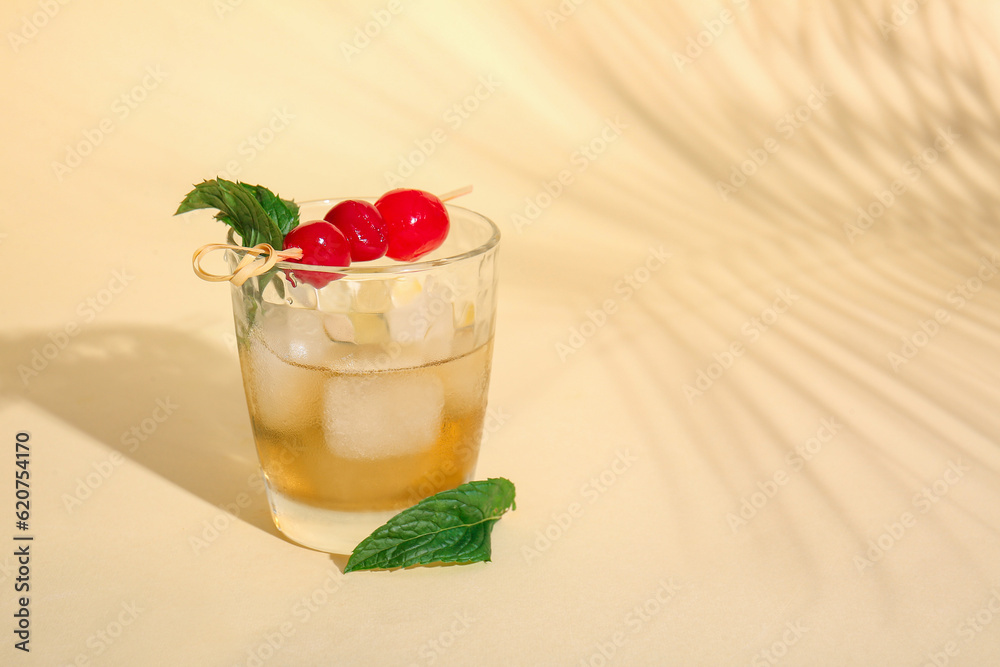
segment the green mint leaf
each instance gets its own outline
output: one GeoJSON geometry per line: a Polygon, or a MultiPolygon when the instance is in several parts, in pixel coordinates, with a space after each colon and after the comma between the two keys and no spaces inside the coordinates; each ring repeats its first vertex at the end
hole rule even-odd
{"type": "Polygon", "coordinates": [[[485,481],[474,481],[434,495],[401,512],[377,529],[356,547],[345,568],[345,573],[360,570],[387,569],[434,563],[464,563],[491,561],[490,535],[494,525],[507,510],[515,507],[515,487],[509,480],[502,478],[491,478],[485,481]]]}
{"type": "Polygon", "coordinates": [[[241,181],[240,185],[254,196],[277,226],[283,236],[299,224],[299,207],[294,201],[282,199],[265,187],[260,185],[250,185],[241,181]]]}
{"type": "MultiPolygon", "coordinates": [[[[240,237],[244,246],[251,247],[261,243],[267,243],[279,250],[283,249],[283,234],[277,221],[270,216],[268,212],[258,199],[257,193],[238,183],[222,179],[215,179],[202,182],[186,195],[175,214],[180,214],[191,210],[213,208],[219,211],[215,217],[233,228],[240,237]]],[[[258,189],[262,186],[250,186],[258,189]]]]}
{"type": "MultiPolygon", "coordinates": [[[[207,180],[196,186],[185,196],[174,215],[179,215],[197,209],[217,209],[222,210],[228,208],[222,201],[221,191],[216,182],[207,180]]],[[[228,218],[223,221],[230,225],[241,238],[245,239],[249,237],[249,232],[241,220],[228,218]]],[[[216,219],[220,219],[221,213],[216,215],[216,219]]]]}

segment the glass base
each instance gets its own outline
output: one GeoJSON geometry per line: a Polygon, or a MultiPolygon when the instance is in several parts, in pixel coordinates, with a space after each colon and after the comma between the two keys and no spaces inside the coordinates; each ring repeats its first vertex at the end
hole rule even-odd
{"type": "Polygon", "coordinates": [[[307,505],[291,499],[269,488],[268,496],[275,525],[287,537],[300,545],[324,552],[348,555],[352,553],[355,547],[375,530],[397,514],[398,510],[359,512],[348,512],[323,509],[307,505]]]}

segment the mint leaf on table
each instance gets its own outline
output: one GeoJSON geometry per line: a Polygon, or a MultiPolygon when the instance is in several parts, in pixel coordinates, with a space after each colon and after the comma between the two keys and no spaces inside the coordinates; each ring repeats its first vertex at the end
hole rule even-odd
{"type": "Polygon", "coordinates": [[[175,215],[197,209],[217,209],[216,218],[233,228],[240,237],[244,246],[251,247],[261,243],[266,243],[279,250],[283,249],[284,227],[294,227],[298,220],[298,207],[294,203],[281,199],[262,186],[252,186],[223,179],[214,179],[202,182],[186,195],[175,215]]]}
{"type": "Polygon", "coordinates": [[[515,487],[509,480],[502,478],[491,478],[485,481],[470,482],[426,498],[412,507],[402,511],[376,530],[356,547],[345,568],[344,573],[360,570],[388,569],[435,563],[468,563],[492,560],[490,536],[494,525],[507,510],[515,507],[515,487]]]}

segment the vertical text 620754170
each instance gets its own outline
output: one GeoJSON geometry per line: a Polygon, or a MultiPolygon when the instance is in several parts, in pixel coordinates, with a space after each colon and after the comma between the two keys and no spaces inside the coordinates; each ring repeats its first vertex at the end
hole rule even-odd
{"type": "Polygon", "coordinates": [[[15,621],[14,634],[16,639],[14,647],[29,653],[30,629],[29,593],[30,589],[30,548],[33,537],[24,533],[29,530],[30,510],[30,435],[25,432],[18,432],[15,437],[15,527],[19,532],[14,535],[14,554],[17,559],[17,576],[14,580],[16,610],[13,615],[15,621]]]}

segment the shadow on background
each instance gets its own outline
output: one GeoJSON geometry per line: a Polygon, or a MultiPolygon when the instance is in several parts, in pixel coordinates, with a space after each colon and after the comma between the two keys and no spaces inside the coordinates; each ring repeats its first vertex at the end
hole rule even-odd
{"type": "MultiPolygon", "coordinates": [[[[686,50],[720,11],[698,3],[672,3],[640,13],[627,5],[585,6],[573,20],[552,28],[525,2],[520,15],[540,46],[558,41],[562,60],[590,73],[574,89],[588,107],[627,119],[626,141],[643,147],[631,154],[618,144],[589,169],[595,177],[571,196],[606,232],[604,238],[635,238],[635,263],[608,266],[580,261],[587,246],[562,253],[533,241],[556,214],[508,240],[537,265],[557,266],[562,281],[539,281],[534,288],[569,302],[578,328],[606,297],[616,299],[616,314],[568,363],[596,361],[642,436],[648,457],[663,481],[662,526],[630,541],[661,551],[683,540],[668,558],[694,569],[707,560],[748,572],[802,566],[800,605],[841,594],[855,582],[829,574],[838,557],[854,575],[853,558],[881,528],[873,515],[910,508],[911,494],[943,473],[947,460],[963,460],[996,481],[1000,366],[994,345],[1000,294],[989,265],[1000,251],[996,214],[1000,200],[993,178],[1000,161],[998,101],[989,80],[1000,55],[974,4],[941,3],[899,16],[896,3],[852,0],[828,6],[723,2],[734,19],[717,36],[686,50]],[[661,243],[674,255],[664,270],[628,303],[612,291],[615,280],[639,267],[646,246],[661,243]],[[731,529],[726,514],[778,472],[790,474],[790,484],[748,529],[731,529]],[[832,416],[844,426],[816,462],[793,470],[784,457],[832,416]],[[754,324],[782,288],[795,293],[794,306],[763,328],[754,324]],[[706,370],[714,371],[695,396],[684,394],[706,370]],[[744,352],[725,367],[720,362],[735,341],[744,352]],[[955,292],[978,285],[967,301],[955,292]]],[[[985,583],[992,580],[967,539],[944,518],[930,513],[922,522],[985,583]]],[[[889,567],[867,574],[885,616],[901,615],[900,592],[919,585],[889,567]]],[[[988,509],[950,497],[962,515],[994,540],[988,509]]],[[[552,126],[552,153],[568,153],[552,126]]],[[[534,179],[552,178],[542,165],[534,179]]],[[[545,389],[537,382],[524,395],[545,389]]]]}
{"type": "Polygon", "coordinates": [[[190,335],[161,328],[122,326],[86,329],[70,339],[69,345],[53,356],[56,347],[48,332],[32,332],[16,337],[0,337],[0,401],[21,398],[31,402],[180,487],[214,505],[227,507],[243,494],[250,498],[249,505],[238,509],[240,519],[278,537],[259,478],[259,470],[247,412],[238,361],[218,347],[190,335]]]}

